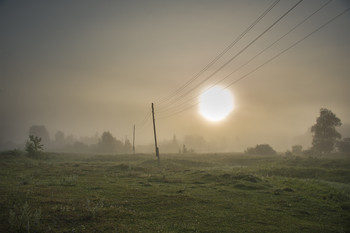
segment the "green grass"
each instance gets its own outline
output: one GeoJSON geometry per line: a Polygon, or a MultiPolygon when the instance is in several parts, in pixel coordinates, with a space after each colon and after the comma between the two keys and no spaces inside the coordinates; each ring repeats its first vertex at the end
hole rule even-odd
{"type": "Polygon", "coordinates": [[[34,160],[21,155],[11,155],[1,154],[0,159],[0,232],[43,232],[350,232],[350,157],[327,157],[317,158],[272,156],[268,157],[231,154],[161,155],[161,166],[157,165],[156,159],[150,155],[88,155],[46,154],[44,160],[34,160]]]}

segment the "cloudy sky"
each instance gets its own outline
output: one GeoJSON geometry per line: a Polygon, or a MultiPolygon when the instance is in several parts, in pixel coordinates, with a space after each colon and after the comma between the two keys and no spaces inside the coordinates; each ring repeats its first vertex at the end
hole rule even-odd
{"type": "Polygon", "coordinates": [[[197,101],[196,97],[206,88],[236,70],[238,70],[221,83],[222,87],[242,77],[306,36],[348,8],[350,4],[348,0],[304,0],[282,19],[253,43],[252,42],[299,0],[280,0],[266,16],[238,41],[230,50],[193,82],[181,89],[190,80],[249,27],[276,0],[189,0],[67,1],[30,1],[4,0],[0,4],[0,141],[25,142],[30,125],[45,125],[52,136],[58,130],[80,137],[109,131],[119,139],[131,138],[133,124],[136,124],[136,137],[139,144],[152,143],[153,137],[149,113],[151,102],[155,102],[158,136],[160,140],[170,139],[175,133],[178,138],[193,134],[203,136],[207,141],[215,142],[232,150],[243,150],[248,146],[264,143],[268,143],[278,150],[285,150],[301,140],[315,121],[320,108],[329,108],[340,118],[345,126],[350,124],[350,76],[350,30],[350,10],[281,55],[228,88],[234,96],[235,110],[223,120],[215,123],[205,120],[199,113],[197,105],[190,108],[197,101]],[[236,69],[244,64],[324,5],[326,5],[310,18],[267,50],[239,70],[236,69]],[[201,85],[201,81],[207,78],[232,57],[232,61],[201,85]],[[158,102],[177,90],[182,90],[166,103],[158,102]]]}

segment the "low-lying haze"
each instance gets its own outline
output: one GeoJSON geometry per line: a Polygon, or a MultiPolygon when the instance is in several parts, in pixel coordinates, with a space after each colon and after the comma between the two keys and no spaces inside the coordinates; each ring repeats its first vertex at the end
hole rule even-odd
{"type": "MultiPolygon", "coordinates": [[[[52,139],[58,130],[77,138],[94,136],[109,130],[118,140],[124,141],[127,136],[131,141],[133,126],[136,123],[136,145],[145,145],[154,142],[150,118],[145,118],[151,107],[151,103],[168,96],[184,84],[200,71],[233,41],[272,4],[273,0],[225,1],[183,1],[19,1],[0,2],[0,145],[10,141],[22,145],[28,137],[29,128],[33,125],[45,125],[52,139]]],[[[295,144],[301,144],[306,148],[311,146],[310,128],[315,122],[321,108],[328,108],[342,120],[344,127],[340,130],[344,137],[349,137],[350,111],[349,107],[350,93],[350,33],[349,29],[350,15],[349,11],[276,59],[229,88],[235,99],[235,110],[223,121],[212,123],[201,117],[196,106],[178,114],[172,115],[176,110],[165,112],[166,105],[155,105],[155,109],[158,137],[160,141],[171,140],[175,134],[181,142],[190,135],[198,135],[219,151],[241,151],[250,146],[267,143],[277,150],[285,151],[295,144]]],[[[222,70],[181,100],[185,101],[197,95],[207,87],[226,76],[292,28],[327,1],[311,0],[302,2],[282,20],[222,70]]],[[[224,81],[224,86],[252,70],[297,41],[349,7],[349,2],[344,0],[334,0],[307,21],[260,56],[224,81]]],[[[297,1],[282,0],[220,60],[188,87],[194,86],[213,72],[253,40],[297,1]]]]}

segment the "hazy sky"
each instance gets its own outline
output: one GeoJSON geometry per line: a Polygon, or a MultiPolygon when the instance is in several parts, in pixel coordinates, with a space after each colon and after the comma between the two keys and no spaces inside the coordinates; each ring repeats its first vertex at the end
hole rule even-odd
{"type": "MultiPolygon", "coordinates": [[[[150,121],[142,122],[152,103],[167,96],[191,79],[246,29],[272,4],[274,0],[183,0],[73,1],[31,1],[3,0],[0,4],[0,140],[25,141],[30,125],[45,125],[52,137],[57,130],[78,136],[90,136],[108,130],[119,139],[131,138],[133,124],[136,124],[137,143],[149,143],[154,141],[150,121]]],[[[176,111],[162,112],[165,106],[156,106],[158,139],[170,139],[175,133],[179,138],[191,134],[201,135],[208,141],[224,142],[231,150],[239,150],[262,143],[268,143],[278,150],[286,150],[298,141],[297,136],[305,134],[315,121],[321,107],[329,108],[346,124],[350,123],[349,101],[350,97],[350,10],[276,59],[229,88],[235,99],[235,109],[225,120],[215,123],[208,122],[199,115],[197,106],[168,118],[162,118],[176,111]]],[[[185,101],[198,94],[205,88],[235,70],[328,1],[314,0],[304,0],[294,10],[213,77],[180,100],[185,101]]],[[[308,34],[333,17],[350,7],[350,2],[346,0],[334,0],[302,25],[246,66],[225,80],[223,86],[244,75],[308,34]]],[[[247,45],[298,1],[282,0],[220,60],[188,87],[185,91],[195,86],[247,45]]]]}

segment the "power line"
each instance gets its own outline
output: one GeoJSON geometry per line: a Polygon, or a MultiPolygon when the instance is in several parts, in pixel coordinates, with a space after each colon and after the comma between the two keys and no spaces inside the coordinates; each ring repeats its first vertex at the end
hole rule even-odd
{"type": "Polygon", "coordinates": [[[166,102],[179,93],[183,90],[198,78],[214,64],[224,55],[235,45],[259,22],[277,5],[280,0],[276,0],[273,4],[268,7],[254,22],[246,29],[230,44],[220,53],[211,61],[200,71],[193,77],[179,88],[172,93],[168,96],[161,99],[155,102],[158,106],[159,105],[166,102]]]}
{"type": "Polygon", "coordinates": [[[261,33],[253,40],[241,50],[237,53],[231,58],[226,62],[210,75],[192,88],[178,97],[178,98],[172,100],[167,107],[168,107],[177,102],[181,99],[183,98],[195,89],[211,78],[216,74],[230,63],[247,49],[260,38],[265,34],[279,22],[286,16],[304,0],[300,0],[295,4],[287,11],[281,16],[272,24],[261,33]]]}
{"type": "Polygon", "coordinates": [[[294,43],[290,46],[268,60],[261,65],[249,72],[240,78],[232,82],[225,87],[225,89],[229,87],[247,77],[252,73],[274,60],[287,51],[292,48],[299,44],[299,43],[303,41],[321,29],[338,18],[345,13],[350,10],[350,7],[345,10],[331,19],[326,22],[316,29],[301,39],[294,43]]]}
{"type": "Polygon", "coordinates": [[[226,76],[212,85],[213,86],[214,86],[223,81],[230,76],[235,73],[242,68],[251,62],[256,58],[269,49],[285,37],[308,20],[314,15],[324,8],[326,6],[331,2],[335,0],[329,0],[329,1],[325,3],[315,11],[303,20],[296,25],[291,29],[276,40],[264,49],[250,59],[245,63],[226,76]]]}
{"type": "Polygon", "coordinates": [[[266,51],[274,45],[293,31],[304,23],[321,10],[325,7],[331,2],[335,0],[329,0],[321,6],[311,14],[296,25],[291,29],[276,40],[260,52],[254,56],[245,63],[223,78],[214,83],[197,95],[184,102],[172,108],[177,108],[191,101],[196,98],[197,98],[203,93],[212,87],[223,81],[230,76],[235,73],[242,68],[251,62],[256,58],[266,51]]]}
{"type": "MultiPolygon", "coordinates": [[[[297,41],[290,46],[271,58],[262,64],[238,79],[235,80],[223,88],[224,89],[225,89],[246,78],[253,73],[274,60],[289,50],[296,46],[303,41],[329,24],[350,10],[350,7],[348,8],[329,20],[314,30],[313,31],[297,41]]],[[[171,117],[183,112],[199,104],[201,102],[199,101],[179,111],[160,118],[158,119],[163,119],[171,117]]]]}
{"type": "Polygon", "coordinates": [[[151,116],[151,109],[149,109],[145,115],[143,119],[144,120],[142,120],[137,124],[138,128],[138,130],[142,129],[147,123],[151,116]]]}
{"type": "Polygon", "coordinates": [[[201,102],[199,101],[195,103],[189,106],[188,106],[185,108],[173,113],[163,116],[159,117],[158,119],[158,117],[155,119],[159,120],[169,118],[171,117],[179,114],[197,105],[201,102]]]}

